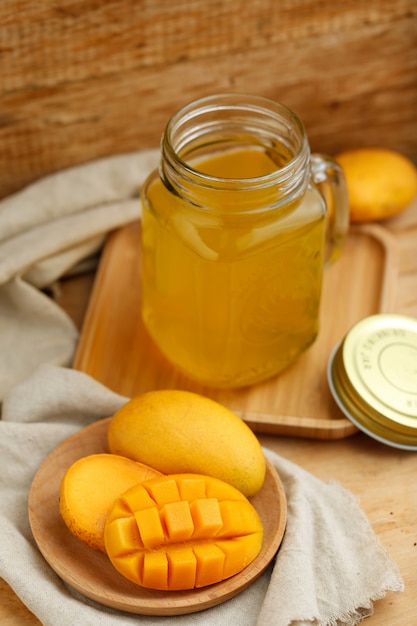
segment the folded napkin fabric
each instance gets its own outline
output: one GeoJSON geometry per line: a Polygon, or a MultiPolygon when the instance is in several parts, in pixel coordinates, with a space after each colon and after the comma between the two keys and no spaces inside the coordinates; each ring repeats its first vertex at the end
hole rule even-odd
{"type": "Polygon", "coordinates": [[[374,602],[390,591],[402,591],[403,583],[397,567],[380,544],[352,494],[335,483],[325,483],[293,463],[266,449],[265,453],[280,475],[287,496],[288,512],[287,530],[277,556],[261,577],[237,596],[212,608],[188,615],[167,617],[155,616],[138,616],[113,610],[88,600],[68,587],[45,562],[37,548],[30,529],[27,509],[30,486],[39,466],[56,445],[81,428],[95,421],[112,415],[127,399],[116,394],[85,374],[65,367],[46,365],[40,367],[29,377],[15,386],[5,396],[0,431],[0,574],[45,626],[73,626],[77,624],[108,626],[142,624],[146,626],[175,624],[201,626],[344,626],[358,624],[363,618],[372,614],[374,602]]]}
{"type": "Polygon", "coordinates": [[[45,363],[67,366],[71,363],[78,336],[77,330],[67,315],[41,290],[50,287],[63,276],[100,250],[109,232],[140,217],[139,189],[144,179],[159,161],[159,150],[148,150],[98,160],[53,174],[0,201],[0,402],[8,389],[31,373],[35,366],[45,363]]]}

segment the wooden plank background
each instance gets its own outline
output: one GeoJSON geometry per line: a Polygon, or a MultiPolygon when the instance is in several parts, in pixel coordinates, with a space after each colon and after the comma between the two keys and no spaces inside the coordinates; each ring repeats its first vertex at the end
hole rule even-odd
{"type": "Polygon", "coordinates": [[[417,161],[417,2],[413,0],[186,0],[38,0],[0,0],[0,198],[50,172],[99,157],[157,145],[168,117],[180,106],[197,97],[220,92],[250,92],[277,99],[292,108],[305,122],[313,149],[333,154],[342,149],[364,145],[387,146],[417,161]]]}

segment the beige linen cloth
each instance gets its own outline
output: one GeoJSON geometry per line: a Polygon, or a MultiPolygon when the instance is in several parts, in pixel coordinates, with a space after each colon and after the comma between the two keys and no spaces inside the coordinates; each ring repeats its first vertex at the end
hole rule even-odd
{"type": "Polygon", "coordinates": [[[0,202],[0,398],[3,402],[0,424],[0,574],[45,626],[110,626],[136,624],[165,626],[172,623],[197,626],[331,626],[354,625],[373,612],[373,603],[391,591],[403,591],[403,583],[397,567],[378,541],[353,495],[335,483],[324,483],[306,471],[267,449],[265,453],[282,477],[288,503],[288,520],[286,533],[277,557],[264,574],[246,590],[231,600],[205,611],[178,617],[137,616],[115,611],[87,600],[64,584],[46,563],[36,547],[29,525],[27,508],[30,485],[40,464],[56,445],[82,427],[112,414],[126,400],[84,374],[69,368],[78,337],[75,327],[64,313],[41,289],[53,286],[65,272],[73,270],[99,250],[108,231],[139,217],[138,188],[144,177],[157,163],[158,151],[147,151],[105,159],[53,175],[0,202]]]}

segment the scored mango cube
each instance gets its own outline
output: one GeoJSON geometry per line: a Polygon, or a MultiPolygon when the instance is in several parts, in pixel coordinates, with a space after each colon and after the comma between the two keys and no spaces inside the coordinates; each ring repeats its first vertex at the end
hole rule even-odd
{"type": "Polygon", "coordinates": [[[254,509],[247,507],[245,501],[235,502],[237,501],[224,501],[219,503],[223,524],[223,528],[221,534],[222,537],[230,537],[248,534],[253,532],[257,526],[257,515],[254,509]]]}
{"type": "Polygon", "coordinates": [[[144,547],[140,537],[136,520],[133,516],[129,518],[121,517],[109,523],[107,529],[107,538],[108,548],[114,556],[117,556],[125,554],[132,550],[132,547],[137,550],[144,547]]]}
{"type": "Polygon", "coordinates": [[[114,564],[118,570],[116,563],[120,562],[120,566],[125,573],[125,577],[132,581],[138,580],[142,580],[143,570],[144,554],[140,552],[136,552],[136,553],[124,556],[122,559],[115,559],[114,564]]]}
{"type": "Polygon", "coordinates": [[[254,533],[241,537],[237,537],[231,540],[221,540],[216,542],[216,545],[224,552],[225,556],[224,570],[225,578],[234,575],[240,571],[256,558],[262,547],[262,538],[258,533],[254,533]]]}
{"type": "Polygon", "coordinates": [[[170,590],[183,590],[192,589],[195,585],[197,565],[197,561],[196,556],[192,548],[190,546],[171,550],[167,552],[169,577],[168,582],[168,586],[170,590]]]}
{"type": "Polygon", "coordinates": [[[178,488],[176,481],[167,476],[163,476],[149,480],[148,484],[144,483],[144,487],[148,492],[151,497],[159,506],[169,502],[181,501],[178,488]]]}
{"type": "Polygon", "coordinates": [[[223,577],[225,554],[217,545],[205,543],[200,545],[195,546],[194,550],[197,560],[197,569],[195,587],[202,587],[217,582],[223,579],[223,577]]]}
{"type": "Polygon", "coordinates": [[[145,489],[141,486],[135,486],[124,493],[123,496],[116,500],[111,513],[114,517],[118,515],[115,509],[119,506],[125,510],[127,509],[130,513],[135,510],[140,510],[146,508],[155,506],[155,502],[145,489]]]}
{"type": "Polygon", "coordinates": [[[205,496],[209,498],[214,497],[220,501],[239,500],[246,500],[246,498],[241,492],[236,489],[235,488],[233,492],[229,489],[230,485],[218,479],[214,479],[206,484],[206,492],[205,496]]]}
{"type": "Polygon", "coordinates": [[[158,511],[155,507],[135,512],[134,515],[142,542],[145,548],[152,548],[159,545],[164,542],[165,536],[164,531],[158,511]]]}
{"type": "Polygon", "coordinates": [[[213,537],[224,526],[218,501],[216,498],[210,498],[202,499],[200,498],[190,504],[190,509],[195,528],[193,536],[194,539],[199,538],[199,539],[213,537]]]}
{"type": "Polygon", "coordinates": [[[229,484],[208,476],[189,474],[177,474],[153,478],[135,486],[116,500],[106,522],[104,537],[106,550],[111,562],[121,574],[138,585],[158,590],[181,590],[197,588],[219,582],[241,571],[257,557],[262,548],[263,530],[261,519],[249,500],[229,484]],[[128,516],[125,508],[132,505],[128,516]]]}
{"type": "Polygon", "coordinates": [[[168,564],[167,555],[163,552],[149,552],[144,554],[143,566],[142,583],[143,586],[155,589],[164,590],[168,590],[168,564]]]}
{"type": "Polygon", "coordinates": [[[161,518],[165,524],[170,542],[180,542],[188,540],[193,535],[194,529],[194,525],[190,510],[189,502],[182,501],[176,502],[166,503],[161,510],[161,518]]]}
{"type": "Polygon", "coordinates": [[[204,498],[206,497],[206,482],[203,476],[197,475],[193,475],[189,476],[185,476],[184,478],[178,485],[181,499],[183,500],[192,501],[204,498]]]}

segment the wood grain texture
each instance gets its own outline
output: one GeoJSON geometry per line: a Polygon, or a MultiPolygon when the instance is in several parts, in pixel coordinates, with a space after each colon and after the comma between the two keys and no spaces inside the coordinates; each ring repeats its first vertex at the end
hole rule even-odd
{"type": "Polygon", "coordinates": [[[73,366],[87,373],[117,392],[130,397],[151,389],[166,388],[183,388],[206,395],[226,405],[242,417],[256,433],[327,439],[342,438],[356,433],[356,428],[337,408],[328,387],[326,371],[329,357],[336,344],[341,341],[352,325],[364,317],[379,312],[394,312],[417,316],[417,258],[415,253],[417,240],[417,202],[404,215],[408,221],[401,226],[402,216],[384,226],[380,224],[368,224],[352,230],[341,256],[324,274],[320,333],[315,343],[295,364],[275,378],[251,387],[233,390],[210,389],[188,379],[166,360],[153,343],[141,320],[140,223],[134,223],[114,233],[108,243],[102,259],[73,366]]]}
{"type": "Polygon", "coordinates": [[[417,160],[417,6],[414,0],[370,0],[366,2],[319,0],[206,2],[202,0],[154,1],[113,0],[105,3],[94,0],[63,0],[58,4],[52,0],[34,3],[29,0],[3,0],[0,6],[0,198],[50,172],[99,157],[157,145],[168,118],[177,108],[197,97],[224,91],[257,93],[281,101],[298,113],[305,123],[313,149],[332,154],[348,147],[379,145],[396,149],[417,160]]]}

